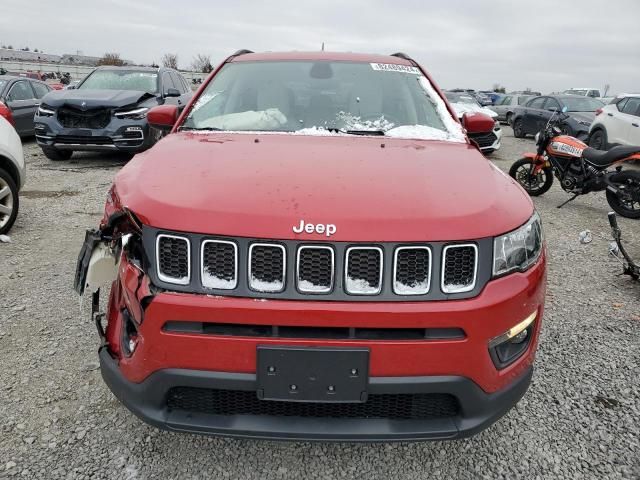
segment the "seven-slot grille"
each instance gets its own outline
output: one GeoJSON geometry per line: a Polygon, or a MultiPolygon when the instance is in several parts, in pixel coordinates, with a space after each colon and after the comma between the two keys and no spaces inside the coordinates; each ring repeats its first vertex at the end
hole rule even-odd
{"type": "Polygon", "coordinates": [[[460,293],[472,290],[475,286],[477,267],[477,246],[474,244],[461,244],[459,245],[450,245],[445,247],[443,253],[443,258],[444,266],[442,270],[442,291],[446,293],[460,293]]]}
{"type": "Polygon", "coordinates": [[[187,238],[172,235],[160,234],[157,239],[156,251],[157,259],[157,269],[159,278],[164,281],[182,285],[187,285],[190,281],[190,244],[187,238]]]}
{"type": "Polygon", "coordinates": [[[156,236],[155,246],[157,279],[162,282],[189,288],[204,293],[211,291],[225,291],[234,296],[260,297],[261,293],[295,299],[317,294],[332,299],[347,301],[355,296],[379,296],[383,301],[414,296],[445,300],[449,294],[462,294],[475,291],[486,274],[481,274],[478,282],[478,247],[477,243],[412,245],[350,245],[342,242],[318,245],[287,241],[279,242],[264,242],[241,239],[194,238],[190,235],[161,233],[156,236]],[[434,276],[440,280],[434,289],[432,280],[434,276]],[[191,275],[192,264],[197,272],[195,276],[191,275]]]}
{"type": "Polygon", "coordinates": [[[284,290],[285,284],[286,260],[286,254],[284,246],[276,244],[271,244],[255,243],[250,246],[249,251],[249,285],[251,289],[261,292],[279,292],[284,290]]]}
{"type": "Polygon", "coordinates": [[[208,288],[228,290],[233,289],[237,286],[237,247],[235,243],[227,241],[215,240],[206,240],[202,243],[201,262],[201,274],[203,286],[208,288]]]}
{"type": "Polygon", "coordinates": [[[382,250],[378,247],[352,247],[347,249],[346,258],[345,281],[346,291],[351,294],[370,295],[379,294],[382,288],[383,256],[382,250]]]}
{"type": "Polygon", "coordinates": [[[303,246],[298,249],[297,260],[297,287],[300,292],[307,293],[326,293],[331,291],[333,287],[334,273],[334,253],[332,247],[318,246],[303,246]]]}

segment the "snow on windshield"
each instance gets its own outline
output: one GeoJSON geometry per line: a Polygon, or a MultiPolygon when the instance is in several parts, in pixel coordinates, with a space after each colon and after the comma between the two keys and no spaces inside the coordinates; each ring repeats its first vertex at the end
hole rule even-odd
{"type": "Polygon", "coordinates": [[[460,142],[466,141],[462,127],[450,113],[441,97],[418,68],[393,64],[371,64],[362,62],[291,61],[287,62],[239,62],[225,65],[195,102],[181,128],[192,131],[220,130],[230,132],[288,133],[300,135],[343,135],[352,133],[377,135],[384,134],[393,137],[460,142]]]}

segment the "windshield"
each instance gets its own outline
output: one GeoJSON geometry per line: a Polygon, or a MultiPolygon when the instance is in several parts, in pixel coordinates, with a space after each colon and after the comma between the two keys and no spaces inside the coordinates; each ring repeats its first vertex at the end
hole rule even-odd
{"type": "Polygon", "coordinates": [[[261,61],[228,63],[211,81],[194,104],[181,129],[204,130],[290,132],[305,134],[322,134],[367,133],[420,138],[465,141],[461,128],[448,111],[443,101],[418,69],[410,66],[356,62],[306,61],[261,61]]]}
{"type": "Polygon", "coordinates": [[[563,93],[569,94],[582,96],[586,96],[587,94],[587,90],[585,89],[570,89],[568,90],[567,90],[563,93]]]}
{"type": "Polygon", "coordinates": [[[466,104],[479,105],[478,101],[473,97],[471,95],[452,92],[445,92],[446,98],[452,103],[461,103],[466,104]]]}
{"type": "Polygon", "coordinates": [[[600,108],[604,106],[604,102],[587,97],[580,97],[570,98],[566,97],[562,99],[562,103],[566,106],[568,111],[573,112],[593,112],[600,108]]]}
{"type": "Polygon", "coordinates": [[[152,94],[156,93],[158,89],[157,82],[157,73],[149,71],[121,70],[95,70],[76,88],[81,89],[96,89],[119,90],[134,90],[147,92],[152,94]]]}

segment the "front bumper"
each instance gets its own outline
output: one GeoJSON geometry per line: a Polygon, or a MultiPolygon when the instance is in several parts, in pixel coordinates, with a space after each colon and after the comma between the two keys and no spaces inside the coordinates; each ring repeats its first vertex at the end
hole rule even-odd
{"type": "Polygon", "coordinates": [[[491,425],[517,403],[527,390],[534,370],[530,365],[515,380],[502,390],[488,394],[469,379],[457,376],[393,377],[370,377],[369,390],[372,394],[447,393],[456,397],[461,407],[458,416],[417,420],[370,418],[316,418],[257,415],[219,415],[168,408],[166,400],[169,392],[173,387],[189,387],[205,389],[256,391],[256,374],[179,369],[166,369],[155,372],[141,383],[127,381],[116,362],[104,347],[100,351],[100,362],[103,379],[119,400],[136,415],[147,423],[169,430],[225,436],[278,440],[304,440],[361,442],[366,441],[411,441],[460,438],[472,435],[491,425]]]}
{"type": "Polygon", "coordinates": [[[139,120],[112,118],[110,123],[104,128],[99,129],[79,128],[64,128],[55,117],[35,116],[35,134],[37,142],[41,147],[50,147],[59,150],[88,151],[120,151],[130,153],[137,153],[150,148],[153,144],[153,132],[150,128],[146,119],[139,120]]]}

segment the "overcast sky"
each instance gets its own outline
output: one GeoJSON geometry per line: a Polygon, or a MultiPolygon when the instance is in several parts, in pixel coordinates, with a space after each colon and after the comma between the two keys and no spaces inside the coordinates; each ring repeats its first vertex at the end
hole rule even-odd
{"type": "Polygon", "coordinates": [[[421,1],[417,0],[325,0],[319,1],[285,0],[260,1],[152,0],[30,0],[26,2],[4,1],[0,14],[0,44],[42,49],[49,54],[75,53],[78,49],[87,55],[101,56],[106,51],[119,52],[122,57],[142,63],[159,62],[164,52],[178,53],[180,68],[188,68],[195,53],[209,53],[214,65],[237,49],[246,48],[256,51],[318,50],[324,41],[328,50],[381,53],[406,52],[423,65],[443,88],[457,87],[487,89],[497,82],[511,90],[529,88],[545,92],[561,90],[571,87],[600,87],[610,83],[612,92],[640,91],[640,0],[537,0],[530,2],[499,0],[486,1],[464,0],[421,1]]]}

